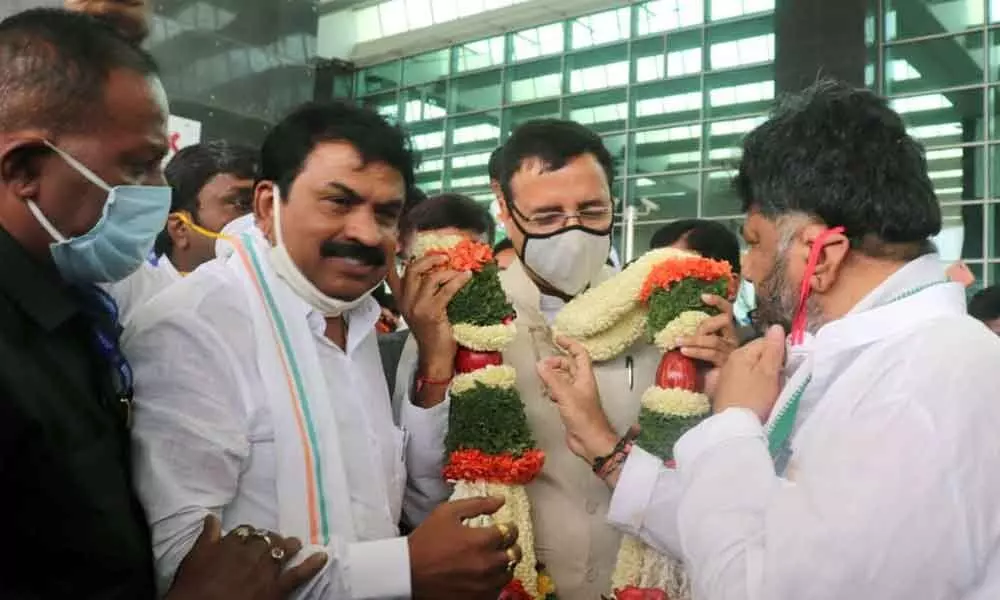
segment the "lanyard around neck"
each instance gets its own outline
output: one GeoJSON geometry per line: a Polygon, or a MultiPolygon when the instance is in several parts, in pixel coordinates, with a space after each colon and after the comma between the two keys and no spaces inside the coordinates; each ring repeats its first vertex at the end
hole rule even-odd
{"type": "MultiPolygon", "coordinates": [[[[771,456],[775,459],[788,442],[795,427],[797,417],[802,398],[808,385],[811,381],[813,375],[809,374],[794,392],[775,418],[768,430],[768,445],[771,456]]],[[[914,295],[932,287],[949,281],[934,281],[905,291],[884,303],[880,303],[876,306],[885,306],[914,295]]]]}

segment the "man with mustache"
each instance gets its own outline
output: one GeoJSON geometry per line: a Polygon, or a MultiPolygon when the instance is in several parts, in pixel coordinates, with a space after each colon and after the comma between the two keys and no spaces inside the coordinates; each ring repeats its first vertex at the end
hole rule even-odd
{"type": "Polygon", "coordinates": [[[765,336],[731,354],[713,398],[713,415],[684,435],[674,447],[677,470],[667,468],[640,448],[618,443],[604,416],[587,356],[577,344],[563,340],[568,356],[545,360],[538,367],[566,424],[569,446],[587,461],[613,454],[625,463],[605,480],[615,489],[608,520],[685,561],[697,598],[792,600],[988,599],[1000,597],[1000,438],[995,434],[1000,420],[1000,340],[966,314],[963,286],[950,281],[929,239],[940,231],[941,217],[921,146],[907,135],[902,119],[874,94],[833,82],[822,82],[781,102],[772,117],[746,138],[736,186],[748,215],[743,232],[749,246],[742,273],[757,286],[757,317],[769,326],[765,336]]]}
{"type": "MultiPolygon", "coordinates": [[[[254,187],[255,226],[246,225],[220,260],[209,262],[141,307],[124,344],[136,370],[135,480],[151,526],[156,569],[161,587],[170,583],[205,514],[218,514],[226,530],[248,521],[261,528],[243,533],[270,545],[272,531],[299,536],[307,545],[301,555],[326,554],[325,568],[300,591],[299,598],[326,600],[382,598],[496,598],[520,557],[515,528],[506,524],[476,529],[464,526],[463,520],[494,512],[503,500],[484,498],[441,505],[409,537],[400,536],[398,524],[411,507],[407,483],[427,478],[439,481],[439,455],[424,449],[436,446],[446,426],[447,404],[424,410],[405,397],[395,422],[378,354],[374,327],[381,310],[370,294],[385,278],[406,190],[414,183],[414,161],[406,135],[373,111],[346,103],[304,105],[271,129],[261,149],[260,176],[254,187]]],[[[455,293],[469,275],[444,270],[436,275],[440,294],[455,293]]],[[[285,559],[280,548],[272,548],[271,560],[285,559]]]]}

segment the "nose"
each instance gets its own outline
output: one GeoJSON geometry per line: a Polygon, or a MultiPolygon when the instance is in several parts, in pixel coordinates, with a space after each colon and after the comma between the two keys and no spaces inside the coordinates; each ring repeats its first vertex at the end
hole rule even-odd
{"type": "Polygon", "coordinates": [[[384,240],[384,232],[377,222],[373,213],[370,209],[363,208],[354,210],[348,215],[345,229],[345,233],[347,237],[363,245],[371,247],[381,246],[384,240]]]}

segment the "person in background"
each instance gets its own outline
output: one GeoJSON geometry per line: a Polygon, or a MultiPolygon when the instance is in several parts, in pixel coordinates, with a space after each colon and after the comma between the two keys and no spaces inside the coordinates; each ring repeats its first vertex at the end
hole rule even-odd
{"type": "Polygon", "coordinates": [[[118,303],[122,323],[127,325],[138,307],[200,265],[216,257],[216,241],[227,224],[249,212],[251,189],[257,166],[257,153],[254,149],[221,141],[210,141],[182,148],[170,161],[165,170],[166,181],[172,189],[170,212],[166,225],[157,238],[153,257],[128,278],[111,286],[107,290],[118,303]]]}
{"type": "Polygon", "coordinates": [[[1000,285],[994,285],[983,289],[976,293],[970,300],[968,304],[968,311],[971,316],[982,322],[992,331],[1000,336],[1000,285]]]}
{"type": "Polygon", "coordinates": [[[696,252],[704,257],[729,263],[734,273],[739,274],[741,269],[739,241],[735,233],[718,221],[703,219],[686,219],[672,222],[663,226],[654,233],[649,244],[650,249],[669,247],[696,252]]]}
{"type": "Polygon", "coordinates": [[[490,244],[494,235],[495,223],[487,208],[482,204],[462,194],[444,193],[429,198],[407,209],[400,218],[399,256],[405,262],[413,258],[410,253],[416,233],[431,232],[444,235],[456,234],[465,235],[490,244]]]}
{"type": "MultiPolygon", "coordinates": [[[[206,513],[219,515],[227,529],[249,520],[266,529],[302,536],[317,555],[328,557],[323,570],[300,591],[300,598],[315,600],[386,598],[496,598],[520,557],[513,527],[469,528],[462,521],[498,510],[503,499],[483,498],[441,505],[408,538],[399,534],[400,513],[411,510],[407,481],[440,477],[439,456],[426,457],[425,446],[446,427],[447,409],[411,396],[403,400],[398,421],[393,419],[389,394],[381,374],[375,328],[381,310],[371,295],[388,271],[407,188],[414,182],[414,159],[407,136],[374,111],[345,102],[309,103],[293,111],[270,130],[262,146],[259,177],[254,189],[256,226],[242,235],[229,259],[209,262],[141,307],[124,344],[136,370],[135,485],[151,525],[157,576],[162,588],[172,580],[206,513]]],[[[438,294],[454,293],[469,276],[444,270],[435,281],[438,294]]]]}
{"type": "MultiPolygon", "coordinates": [[[[533,515],[536,555],[551,574],[560,598],[593,600],[608,591],[621,536],[604,521],[611,493],[565,446],[565,430],[550,399],[544,393],[536,371],[536,359],[559,352],[552,342],[551,321],[568,300],[614,273],[606,264],[610,252],[613,211],[611,184],[614,175],[613,158],[598,135],[573,121],[549,119],[521,123],[511,134],[497,158],[500,215],[518,257],[500,274],[501,284],[516,313],[516,337],[503,353],[504,362],[518,373],[517,385],[531,430],[546,458],[543,472],[527,489],[533,515]]],[[[616,426],[623,432],[637,419],[641,394],[654,378],[661,353],[655,346],[643,343],[626,350],[618,357],[596,365],[603,402],[616,426]]],[[[443,383],[451,380],[456,349],[443,302],[416,302],[411,305],[422,309],[406,316],[412,330],[423,334],[427,342],[419,347],[418,379],[443,383]]],[[[410,265],[406,277],[416,282],[428,263],[410,265]]],[[[444,398],[448,385],[438,385],[427,391],[444,398]]],[[[443,459],[443,447],[437,453],[443,459]]]]}
{"type": "Polygon", "coordinates": [[[151,15],[151,8],[149,0],[65,0],[64,5],[67,10],[80,12],[104,20],[117,30],[121,36],[136,45],[140,45],[149,35],[149,23],[151,15]]]}
{"type": "MultiPolygon", "coordinates": [[[[734,274],[739,275],[741,271],[741,255],[739,241],[735,233],[720,222],[704,219],[687,219],[673,222],[663,226],[654,233],[650,241],[650,249],[669,247],[696,252],[702,256],[728,262],[734,274]]],[[[722,330],[709,330],[716,322],[706,322],[700,334],[711,334],[702,340],[702,344],[713,345],[726,345],[724,352],[731,352],[736,346],[756,338],[758,334],[751,325],[738,326],[733,315],[733,299],[713,299],[715,306],[722,312],[731,315],[731,323],[722,330]]]]}
{"type": "Polygon", "coordinates": [[[941,229],[942,217],[923,151],[885,99],[840,82],[822,81],[782,100],[770,118],[746,137],[735,184],[746,213],[744,275],[756,284],[759,316],[769,325],[766,335],[731,354],[711,402],[715,414],[688,431],[674,444],[675,470],[637,446],[617,445],[617,434],[608,424],[586,355],[575,341],[564,340],[568,356],[544,361],[539,367],[566,426],[566,439],[585,461],[613,452],[616,466],[605,480],[615,489],[609,521],[662,551],[683,559],[696,598],[799,600],[879,599],[978,600],[1000,598],[1000,440],[995,432],[1000,419],[1000,340],[966,314],[964,287],[944,279],[945,268],[931,240],[941,229]]]}
{"type": "MultiPolygon", "coordinates": [[[[407,324],[412,316],[439,304],[444,299],[435,297],[433,301],[424,300],[429,295],[421,293],[417,271],[411,271],[410,250],[418,233],[455,234],[481,241],[489,239],[495,224],[487,209],[470,198],[459,194],[442,194],[427,199],[423,202],[404,211],[400,221],[401,258],[406,266],[403,277],[399,307],[407,324]]],[[[409,393],[418,364],[418,338],[409,331],[399,331],[389,335],[380,336],[379,341],[385,377],[391,393],[394,413],[399,414],[402,404],[409,393]]],[[[437,486],[432,483],[427,491],[415,486],[415,509],[407,517],[406,526],[412,527],[419,525],[439,501],[436,496],[437,486]]]]}
{"type": "MultiPolygon", "coordinates": [[[[0,563],[0,598],[108,600],[152,600],[156,598],[149,531],[142,508],[134,493],[128,439],[132,413],[133,372],[119,347],[115,302],[94,284],[123,280],[144,261],[169,209],[170,189],[164,185],[160,163],[167,150],[166,107],[154,60],[107,25],[86,15],[60,10],[35,8],[0,21],[0,256],[5,276],[0,281],[0,489],[6,490],[0,500],[11,545],[0,563]]],[[[283,561],[272,560],[259,538],[231,533],[222,538],[216,518],[194,523],[194,542],[182,558],[176,577],[161,591],[168,600],[274,599],[287,597],[323,565],[310,561],[281,573],[300,546],[297,540],[272,536],[272,543],[284,553],[283,561]]]]}
{"type": "Polygon", "coordinates": [[[510,265],[517,257],[517,253],[510,238],[504,238],[493,247],[493,252],[499,268],[503,270],[507,269],[510,265]]]}

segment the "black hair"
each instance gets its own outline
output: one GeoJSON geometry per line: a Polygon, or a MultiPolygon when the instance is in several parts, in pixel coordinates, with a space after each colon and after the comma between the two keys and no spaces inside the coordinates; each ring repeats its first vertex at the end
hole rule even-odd
{"type": "Polygon", "coordinates": [[[801,212],[830,226],[843,226],[853,248],[875,257],[893,256],[898,251],[886,245],[907,245],[917,249],[908,253],[916,256],[932,249],[929,239],[941,231],[942,216],[928,172],[923,147],[907,134],[902,118],[890,108],[886,100],[869,91],[836,81],[822,80],[803,91],[783,98],[770,118],[744,139],[742,157],[734,184],[745,211],[755,208],[770,219],[801,212]]]}
{"type": "Polygon", "coordinates": [[[399,172],[409,195],[414,185],[414,173],[417,163],[408,135],[399,127],[390,123],[382,116],[373,110],[345,100],[335,100],[327,102],[309,102],[295,109],[268,132],[262,146],[259,179],[275,182],[285,194],[285,202],[292,183],[301,171],[308,157],[319,143],[340,141],[349,143],[359,153],[363,166],[373,162],[383,162],[399,172]]]}
{"type": "Polygon", "coordinates": [[[983,289],[973,295],[968,304],[968,313],[973,317],[981,321],[989,321],[1000,318],[1000,285],[994,285],[983,289]]]}
{"type": "Polygon", "coordinates": [[[491,152],[488,160],[487,167],[488,175],[491,181],[499,181],[500,162],[503,150],[503,146],[499,146],[491,152]]]}
{"type": "Polygon", "coordinates": [[[149,76],[157,73],[156,63],[149,54],[123,37],[108,23],[85,14],[58,9],[40,8],[17,13],[0,22],[0,131],[36,128],[55,133],[76,133],[98,125],[104,120],[106,107],[105,89],[110,75],[115,70],[123,69],[149,76]]]}
{"type": "Polygon", "coordinates": [[[446,193],[430,197],[403,213],[400,219],[399,230],[400,240],[414,233],[451,227],[462,230],[474,231],[492,241],[495,229],[495,223],[486,206],[464,195],[453,193],[446,193]]]}
{"type": "Polygon", "coordinates": [[[547,170],[559,170],[570,160],[584,154],[592,154],[604,170],[609,188],[614,178],[614,169],[613,158],[597,134],[576,122],[558,119],[540,119],[525,122],[515,128],[500,150],[497,160],[497,178],[506,202],[510,204],[513,200],[510,184],[513,177],[526,159],[539,159],[547,170]]]}
{"type": "Polygon", "coordinates": [[[683,238],[687,247],[707,258],[728,262],[734,273],[740,273],[740,251],[739,242],[736,234],[723,224],[717,221],[702,219],[687,219],[673,222],[663,226],[654,233],[650,242],[650,249],[669,247],[683,238]]]}
{"type": "MultiPolygon", "coordinates": [[[[229,174],[241,179],[253,180],[257,173],[258,154],[253,148],[217,140],[197,144],[183,148],[170,160],[164,171],[165,180],[172,189],[170,213],[185,211],[189,213],[196,224],[200,223],[198,196],[206,184],[214,177],[221,174],[229,174]]],[[[165,228],[158,236],[153,251],[158,255],[166,254],[169,256],[173,249],[173,242],[165,228]]]]}
{"type": "Polygon", "coordinates": [[[513,250],[514,248],[512,240],[509,238],[505,238],[493,246],[493,253],[495,256],[504,251],[509,250],[513,250]]]}

